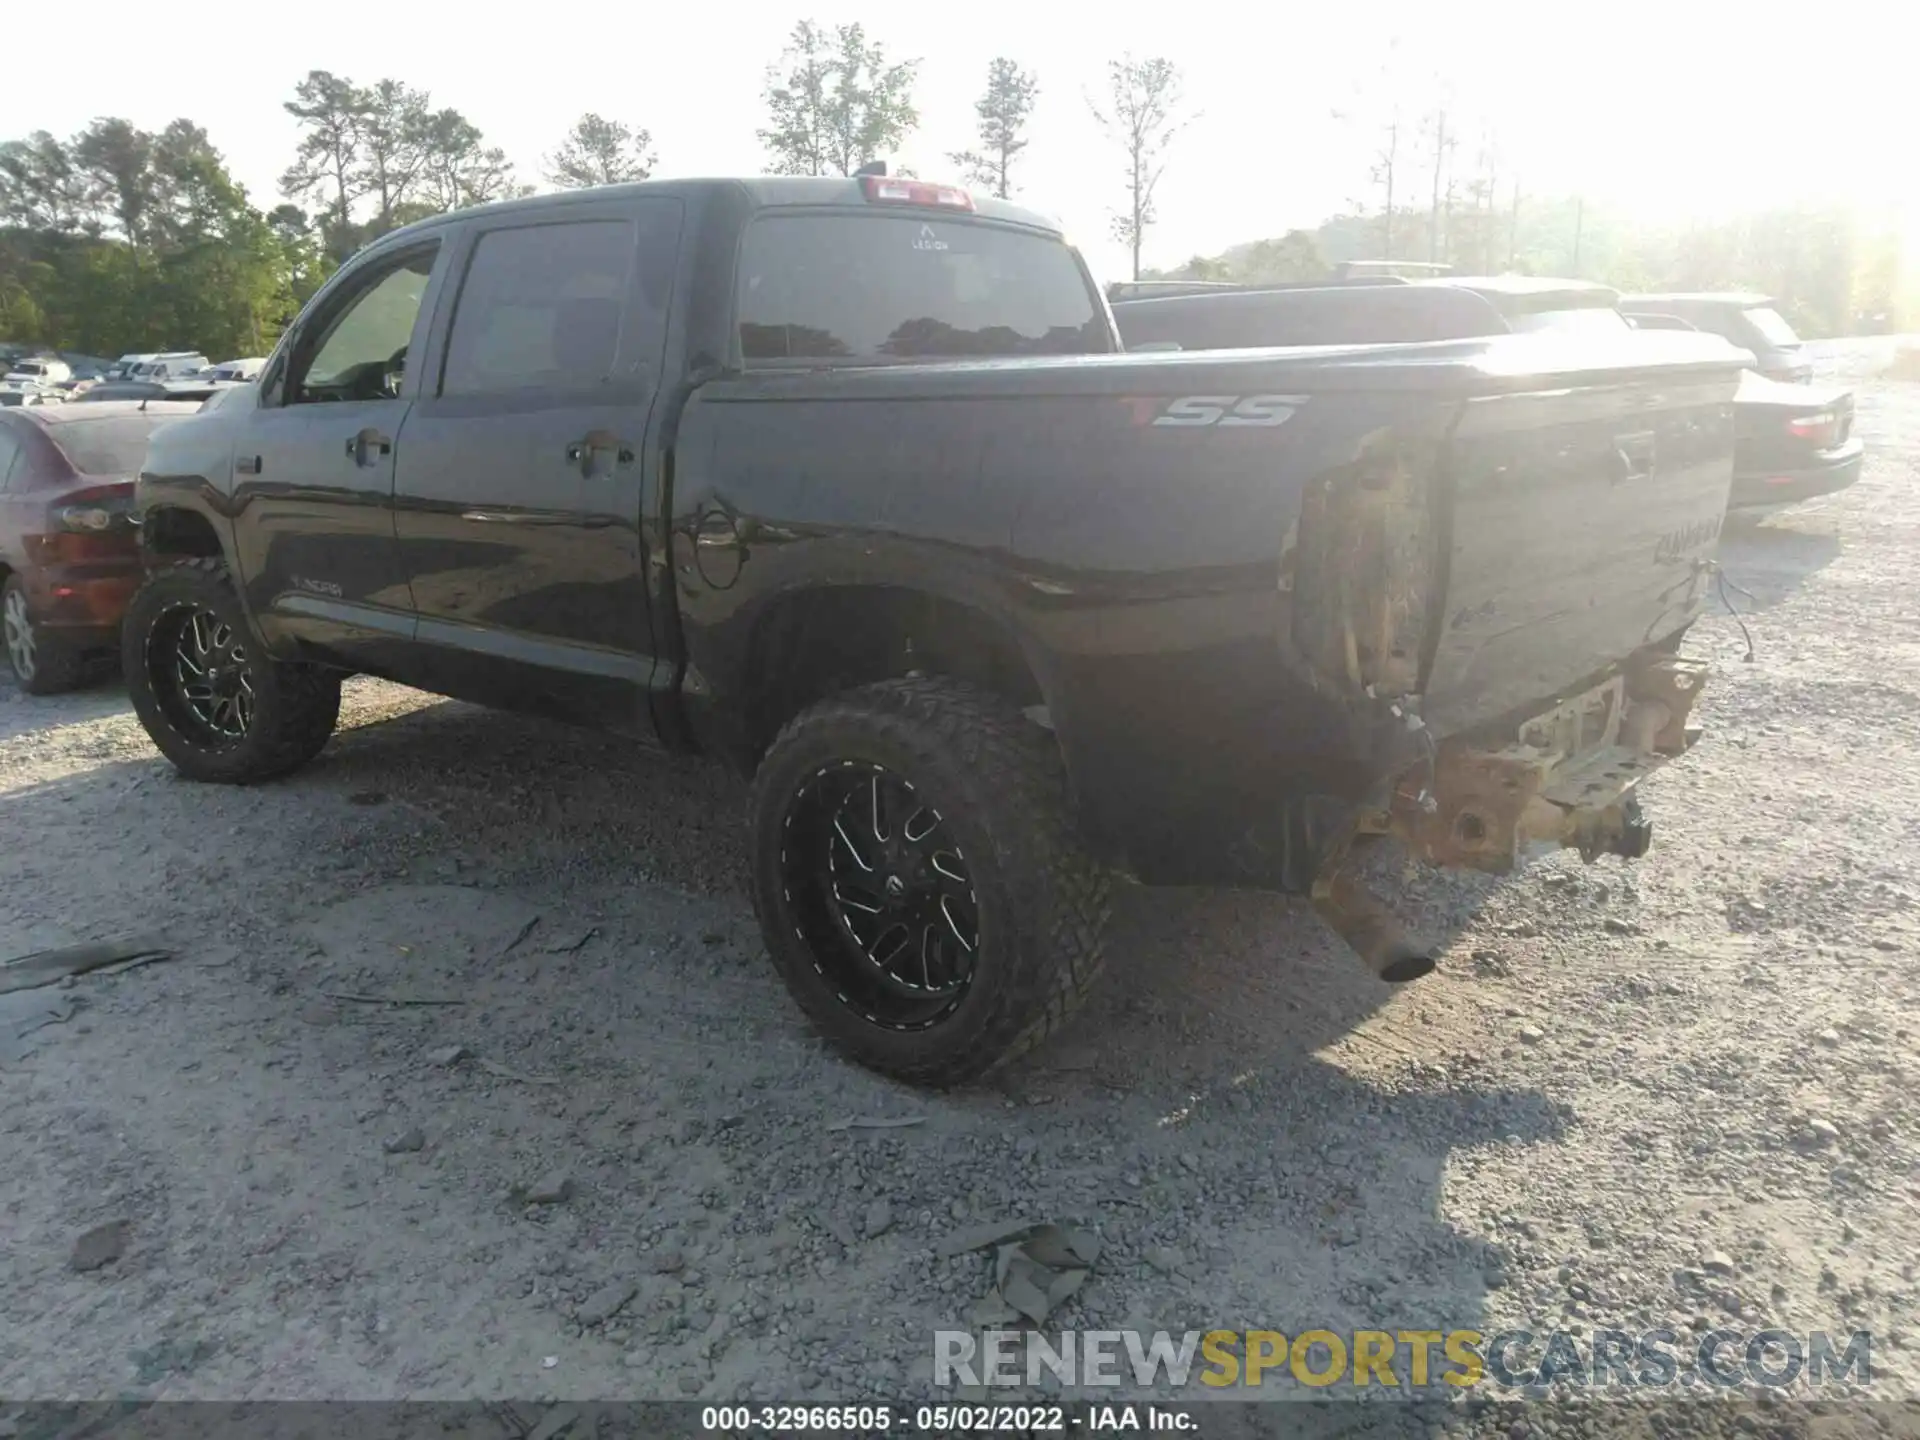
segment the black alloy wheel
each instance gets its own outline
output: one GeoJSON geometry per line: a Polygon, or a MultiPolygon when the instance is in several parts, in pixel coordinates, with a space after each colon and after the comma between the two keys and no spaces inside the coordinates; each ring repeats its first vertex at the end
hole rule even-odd
{"type": "Polygon", "coordinates": [[[871,1023],[892,1030],[915,1030],[937,1023],[959,1003],[971,981],[979,942],[979,906],[963,853],[945,821],[909,781],[878,764],[850,760],[820,767],[793,796],[784,827],[781,861],[784,892],[813,948],[815,966],[842,1003],[871,1023]]]}
{"type": "Polygon", "coordinates": [[[224,565],[216,558],[182,559],[151,572],[131,601],[122,628],[122,668],[134,709],[149,737],[184,776],[209,783],[250,784],[287,774],[314,759],[331,737],[339,717],[341,673],[314,664],[273,658],[256,637],[224,565]]]}
{"type": "Polygon", "coordinates": [[[153,693],[177,733],[207,749],[223,749],[245,741],[254,723],[256,696],[243,634],[213,610],[183,601],[162,612],[150,634],[147,650],[148,680],[153,693]]]}
{"type": "Polygon", "coordinates": [[[750,809],[754,906],[774,966],[815,1027],[852,1060],[910,1083],[942,1087],[970,1082],[1037,1044],[1077,1010],[1100,970],[1111,877],[1078,843],[1059,748],[1013,701],[956,679],[914,676],[883,681],[829,696],[791,718],[760,759],[750,809]]]}

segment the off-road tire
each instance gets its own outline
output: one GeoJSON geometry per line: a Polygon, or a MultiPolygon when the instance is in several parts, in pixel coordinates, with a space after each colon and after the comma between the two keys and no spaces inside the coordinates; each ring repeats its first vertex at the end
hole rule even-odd
{"type": "Polygon", "coordinates": [[[130,603],[122,630],[122,666],[131,702],[145,730],[169,761],[187,778],[208,783],[248,784],[280,777],[305,765],[325,747],[338,722],[342,675],[322,667],[271,659],[257,641],[247,646],[246,670],[253,688],[253,716],[244,738],[214,746],[174,725],[154,688],[148,650],[159,621],[182,606],[208,610],[241,636],[252,634],[224,562],[214,557],[180,561],[150,574],[130,603]]]}
{"type": "Polygon", "coordinates": [[[36,696],[49,696],[73,690],[86,680],[88,675],[84,655],[61,638],[59,634],[33,622],[24,584],[19,575],[9,575],[0,591],[0,607],[10,609],[17,604],[31,635],[32,660],[30,670],[24,674],[15,661],[10,647],[0,647],[5,654],[8,670],[23,693],[36,696]]]}
{"type": "Polygon", "coordinates": [[[1010,704],[968,683],[915,677],[877,683],[829,698],[804,711],[784,727],[757,768],[750,807],[754,902],[765,941],[784,981],[816,1027],[847,1055],[867,1067],[916,1085],[938,1089],[971,1081],[1034,1047],[1075,1013],[1098,977],[1110,900],[1111,874],[1085,853],[1072,826],[1065,773],[1053,739],[1010,704]],[[791,809],[812,775],[850,761],[879,766],[910,781],[961,838],[979,911],[973,978],[952,1012],[926,1030],[903,1031],[880,1026],[850,1007],[801,932],[783,854],[791,809]]]}

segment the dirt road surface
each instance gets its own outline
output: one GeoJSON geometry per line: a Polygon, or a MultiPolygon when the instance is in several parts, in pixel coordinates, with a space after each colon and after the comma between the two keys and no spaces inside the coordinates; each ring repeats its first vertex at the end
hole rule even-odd
{"type": "MultiPolygon", "coordinates": [[[[710,767],[633,757],[619,743],[354,681],[341,735],[312,769],[282,784],[234,791],[185,784],[156,756],[113,683],[55,701],[0,693],[0,956],[86,939],[159,934],[175,960],[7,997],[0,1009],[0,1397],[895,1399],[929,1395],[933,1330],[960,1327],[989,1282],[987,1255],[935,1259],[935,1242],[966,1225],[1022,1216],[1095,1226],[1106,1245],[1090,1280],[1053,1323],[1084,1328],[1708,1329],[1872,1330],[1875,1391],[1914,1394],[1920,1183],[1920,385],[1879,379],[1889,342],[1834,346],[1825,365],[1858,385],[1870,465],[1859,487],[1731,534],[1722,549],[1758,652],[1722,612],[1699,625],[1692,649],[1718,661],[1702,748],[1649,785],[1656,849],[1637,866],[1559,858],[1507,882],[1416,877],[1407,907],[1452,934],[1439,974],[1395,991],[1359,971],[1297,905],[1266,896],[1137,892],[1122,897],[1105,988],[1083,1020],[986,1088],[929,1098],[840,1062],[805,1027],[762,956],[743,883],[742,788],[710,767]],[[75,1270],[76,1237],[117,1220],[118,1258],[75,1270]],[[917,1120],[901,1128],[835,1128],[853,1117],[917,1120]]],[[[1480,1433],[1489,1423],[1457,1405],[1411,1433],[1480,1433]]],[[[1402,1426],[1375,1405],[1315,1425],[1402,1426]]]]}

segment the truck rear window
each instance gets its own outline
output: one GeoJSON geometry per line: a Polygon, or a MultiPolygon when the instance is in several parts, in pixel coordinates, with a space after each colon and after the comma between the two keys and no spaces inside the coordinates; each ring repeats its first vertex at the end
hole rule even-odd
{"type": "Polygon", "coordinates": [[[1059,238],[981,222],[917,215],[762,215],[745,232],[740,265],[738,305],[742,349],[748,362],[819,361],[881,362],[922,358],[1106,353],[1114,347],[1092,287],[1068,246],[1059,238]]]}

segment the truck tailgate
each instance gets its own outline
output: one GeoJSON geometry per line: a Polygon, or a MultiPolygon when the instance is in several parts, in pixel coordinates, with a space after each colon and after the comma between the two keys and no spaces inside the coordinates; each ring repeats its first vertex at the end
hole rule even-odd
{"type": "Polygon", "coordinates": [[[1483,396],[1468,400],[1445,453],[1445,597],[1425,687],[1425,717],[1440,733],[1451,733],[1537,704],[1595,674],[1596,666],[1673,635],[1699,614],[1729,494],[1733,454],[1732,385],[1726,378],[1667,374],[1548,390],[1483,396]]]}

